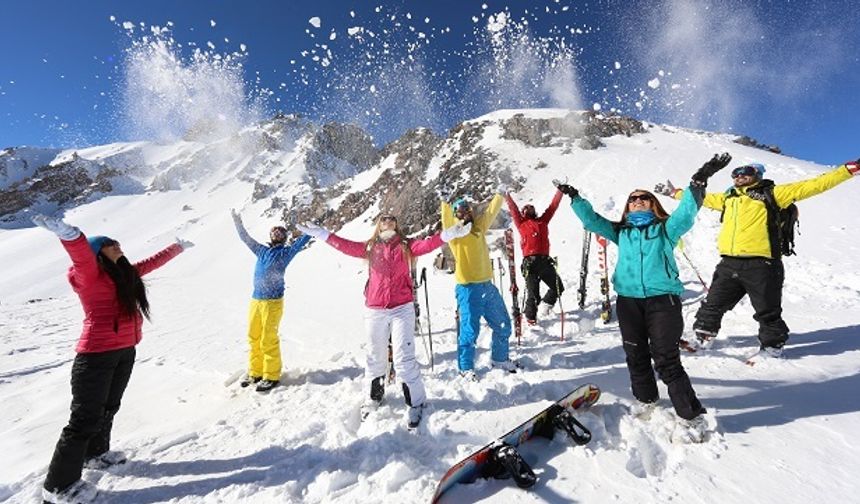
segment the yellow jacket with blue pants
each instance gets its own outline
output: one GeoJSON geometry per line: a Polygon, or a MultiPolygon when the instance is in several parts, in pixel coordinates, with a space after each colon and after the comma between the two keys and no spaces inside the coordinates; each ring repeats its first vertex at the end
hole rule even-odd
{"type": "MultiPolygon", "coordinates": [[[[480,330],[480,320],[483,316],[492,330],[491,359],[496,362],[506,362],[509,358],[509,339],[511,332],[511,320],[498,289],[492,283],[493,270],[485,235],[501,209],[504,199],[501,195],[496,194],[485,211],[480,215],[474,216],[473,224],[469,235],[451,240],[448,244],[455,259],[456,296],[460,319],[458,350],[458,365],[461,372],[474,369],[475,344],[480,330]]],[[[456,220],[452,206],[444,200],[441,203],[441,213],[442,227],[446,229],[455,224],[456,220]]]]}
{"type": "Polygon", "coordinates": [[[236,219],[235,223],[239,236],[257,258],[254,275],[254,289],[248,315],[249,321],[248,335],[249,353],[248,377],[274,381],[280,380],[282,363],[280,354],[278,330],[283,311],[284,279],[285,269],[298,252],[302,250],[310,239],[309,235],[303,235],[286,248],[283,244],[268,246],[257,242],[247,233],[240,220],[236,219]]]}

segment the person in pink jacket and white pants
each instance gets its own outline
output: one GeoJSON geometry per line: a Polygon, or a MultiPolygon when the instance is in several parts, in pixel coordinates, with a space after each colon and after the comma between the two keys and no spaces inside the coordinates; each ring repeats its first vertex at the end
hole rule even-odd
{"type": "Polygon", "coordinates": [[[133,264],[128,261],[117,241],[105,236],[86,237],[78,228],[68,225],[60,219],[37,214],[32,220],[35,224],[56,234],[73,262],[67,273],[68,280],[81,302],[85,317],[82,332],[77,345],[71,378],[72,400],[70,418],[57,443],[43,487],[43,501],[52,503],[90,501],[97,492],[95,487],[81,479],[82,467],[103,467],[126,461],[122,453],[109,450],[113,419],[118,410],[135,362],[135,347],[141,341],[143,317],[149,318],[149,304],[141,277],[162,266],[193,244],[179,239],[153,256],[133,264]]]}
{"type": "Polygon", "coordinates": [[[384,214],[378,220],[373,234],[369,240],[360,242],[348,240],[336,235],[321,227],[310,223],[296,226],[300,231],[325,242],[345,254],[353,257],[367,259],[369,266],[369,277],[365,290],[367,312],[365,320],[368,341],[367,350],[366,379],[369,395],[362,407],[362,418],[381,403],[384,395],[384,381],[387,364],[389,334],[392,342],[394,367],[402,382],[405,399],[408,407],[408,427],[415,428],[420,423],[426,395],[415,354],[414,331],[416,316],[413,303],[411,264],[415,257],[426,254],[440,247],[444,243],[470,233],[471,225],[458,224],[422,240],[408,240],[402,233],[394,216],[384,214]]]}

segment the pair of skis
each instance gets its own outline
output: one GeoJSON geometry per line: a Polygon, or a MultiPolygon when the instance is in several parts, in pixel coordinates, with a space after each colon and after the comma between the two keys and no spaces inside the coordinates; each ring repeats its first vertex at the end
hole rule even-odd
{"type": "Polygon", "coordinates": [[[600,317],[605,324],[610,322],[612,318],[608,272],[607,250],[608,240],[604,237],[585,230],[583,236],[583,240],[580,273],[579,275],[580,281],[578,292],[578,303],[580,310],[585,308],[587,293],[587,283],[591,238],[593,234],[598,245],[598,263],[600,278],[600,291],[602,296],[600,317]]]}

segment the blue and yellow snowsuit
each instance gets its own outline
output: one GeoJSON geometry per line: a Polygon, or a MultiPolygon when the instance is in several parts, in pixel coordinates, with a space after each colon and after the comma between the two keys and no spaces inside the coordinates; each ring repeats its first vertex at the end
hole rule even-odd
{"type": "MultiPolygon", "coordinates": [[[[474,217],[470,234],[453,240],[448,244],[455,258],[456,296],[460,320],[458,348],[458,366],[461,371],[473,370],[474,366],[475,344],[480,331],[480,318],[484,318],[492,330],[491,359],[497,362],[506,362],[509,358],[509,339],[511,332],[511,320],[498,289],[492,283],[492,266],[485,235],[501,209],[504,198],[496,194],[483,214],[474,217]]],[[[456,221],[451,205],[442,200],[441,205],[442,228],[446,229],[454,225],[456,221]]]]}
{"type": "Polygon", "coordinates": [[[283,245],[267,246],[256,242],[247,232],[238,220],[235,225],[240,238],[257,257],[254,275],[254,289],[249,309],[249,327],[248,331],[249,353],[248,376],[274,381],[279,380],[282,366],[279,344],[278,329],[283,312],[284,278],[285,269],[297,253],[302,250],[310,239],[309,235],[303,235],[287,247],[283,245]]]}

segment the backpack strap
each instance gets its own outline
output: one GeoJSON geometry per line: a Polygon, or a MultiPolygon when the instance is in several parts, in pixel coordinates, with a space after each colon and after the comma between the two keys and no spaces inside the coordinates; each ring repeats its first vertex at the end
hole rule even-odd
{"type": "Polygon", "coordinates": [[[782,232],[780,220],[780,209],[774,197],[774,181],[767,179],[760,182],[757,186],[751,189],[757,194],[761,195],[761,200],[765,205],[767,212],[767,227],[772,257],[778,260],[782,254],[782,232]]]}
{"type": "MultiPolygon", "coordinates": [[[[756,185],[747,189],[746,193],[751,199],[755,199],[763,202],[767,212],[767,231],[772,255],[774,259],[779,259],[782,253],[781,242],[782,244],[781,228],[779,220],[779,215],[780,209],[773,194],[774,182],[769,179],[763,179],[756,185]]],[[[733,187],[726,191],[726,197],[724,200],[719,222],[723,223],[726,207],[726,201],[730,198],[742,195],[733,187]]]]}

